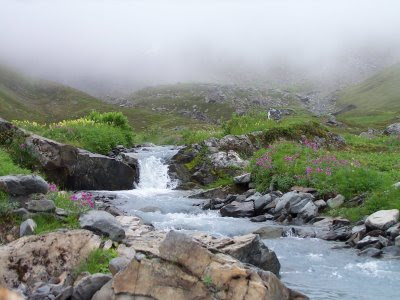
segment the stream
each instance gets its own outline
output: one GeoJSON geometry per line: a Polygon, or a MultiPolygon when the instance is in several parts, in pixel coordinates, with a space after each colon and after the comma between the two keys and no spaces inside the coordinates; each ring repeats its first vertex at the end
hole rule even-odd
{"type": "MultiPolygon", "coordinates": [[[[281,280],[291,288],[304,293],[312,299],[399,299],[400,291],[400,260],[382,260],[357,256],[356,249],[332,249],[337,243],[311,238],[286,237],[273,239],[262,240],[268,247],[276,252],[281,264],[281,280]]],[[[195,204],[203,203],[204,199],[194,199],[187,197],[196,193],[196,191],[186,191],[174,190],[178,183],[171,180],[168,174],[168,160],[179,151],[174,147],[159,146],[141,148],[131,155],[139,159],[140,179],[135,190],[112,192],[117,195],[114,205],[129,214],[141,217],[146,223],[153,224],[155,228],[162,230],[170,230],[199,231],[218,236],[232,236],[250,233],[259,228],[268,225],[273,226],[273,222],[254,223],[245,218],[239,218],[221,217],[218,211],[205,211],[195,204]]]]}

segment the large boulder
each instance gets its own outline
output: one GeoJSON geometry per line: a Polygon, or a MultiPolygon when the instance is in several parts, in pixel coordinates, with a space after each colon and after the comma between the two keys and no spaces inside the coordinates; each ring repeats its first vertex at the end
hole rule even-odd
{"type": "Polygon", "coordinates": [[[279,276],[280,267],[280,263],[275,253],[266,246],[260,239],[258,235],[254,234],[248,234],[243,236],[239,236],[231,238],[217,238],[202,234],[194,235],[194,239],[207,247],[211,251],[214,249],[218,251],[229,255],[237,259],[242,262],[251,264],[264,270],[269,271],[279,276]]]}
{"type": "Polygon", "coordinates": [[[233,201],[233,202],[224,206],[220,209],[221,216],[225,217],[251,217],[255,215],[255,212],[254,205],[253,201],[245,202],[241,202],[233,201]]]}
{"type": "Polygon", "coordinates": [[[400,135],[400,123],[395,123],[390,125],[384,130],[384,134],[389,135],[400,135]]]}
{"type": "MultiPolygon", "coordinates": [[[[218,238],[202,233],[192,234],[194,239],[213,252],[220,252],[231,255],[242,262],[251,264],[263,269],[279,274],[280,264],[274,252],[267,248],[257,235],[251,234],[243,236],[231,237],[224,237],[218,238]]],[[[118,250],[120,256],[131,258],[135,255],[130,253],[141,252],[148,253],[152,255],[159,256],[159,248],[166,235],[165,231],[156,231],[153,227],[143,224],[139,217],[123,216],[117,218],[124,228],[127,237],[124,241],[128,246],[119,247],[118,250]],[[133,248],[133,252],[128,250],[133,248]]]]}
{"type": "Polygon", "coordinates": [[[45,194],[48,192],[49,186],[47,182],[41,177],[37,175],[10,175],[6,176],[0,176],[0,190],[1,190],[13,196],[28,196],[32,194],[39,193],[45,194]]]}
{"type": "Polygon", "coordinates": [[[108,299],[117,299],[122,296],[134,298],[139,295],[143,299],[183,300],[194,299],[296,299],[307,299],[307,297],[287,288],[273,273],[244,265],[235,259],[223,254],[214,254],[192,239],[184,234],[172,231],[168,233],[159,248],[159,256],[139,259],[135,258],[126,268],[115,275],[111,283],[106,285],[94,295],[93,300],[108,299]]]}
{"type": "Polygon", "coordinates": [[[0,286],[2,285],[11,288],[16,288],[22,283],[31,286],[40,281],[47,282],[52,278],[60,276],[63,272],[72,270],[84,259],[88,257],[89,253],[99,247],[101,243],[101,238],[86,230],[73,230],[71,231],[59,231],[37,236],[25,236],[15,241],[0,247],[0,286]]]}
{"type": "Polygon", "coordinates": [[[245,167],[248,165],[248,161],[242,160],[238,154],[234,151],[230,150],[226,152],[223,151],[211,154],[209,157],[211,162],[211,165],[216,169],[224,169],[235,168],[240,169],[245,167]]]}
{"type": "Polygon", "coordinates": [[[393,209],[391,210],[381,210],[376,212],[372,214],[366,219],[365,224],[367,228],[374,229],[386,230],[398,222],[399,218],[399,210],[397,209],[393,209]]]}
{"type": "Polygon", "coordinates": [[[121,225],[114,216],[107,212],[103,211],[91,210],[85,214],[80,217],[79,220],[81,228],[87,229],[92,231],[98,234],[107,236],[112,240],[117,242],[122,241],[125,237],[125,232],[121,225]]]}
{"type": "Polygon", "coordinates": [[[313,195],[309,194],[310,193],[305,193],[293,191],[294,192],[289,192],[285,194],[280,198],[278,200],[275,207],[275,213],[279,213],[284,208],[293,213],[299,213],[302,208],[310,201],[314,199],[313,195]]]}
{"type": "Polygon", "coordinates": [[[27,142],[34,156],[38,159],[41,169],[51,181],[70,189],[81,190],[113,190],[132,189],[137,171],[121,161],[105,156],[89,152],[84,150],[35,135],[32,135],[27,138],[27,142]]]}

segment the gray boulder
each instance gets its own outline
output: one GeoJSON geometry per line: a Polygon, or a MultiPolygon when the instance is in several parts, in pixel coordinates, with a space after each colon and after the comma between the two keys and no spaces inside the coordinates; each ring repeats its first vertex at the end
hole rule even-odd
{"type": "Polygon", "coordinates": [[[0,176],[0,190],[1,190],[13,196],[28,196],[32,194],[39,193],[46,194],[49,188],[48,183],[41,177],[37,175],[11,175],[7,176],[0,176]]]}
{"type": "Polygon", "coordinates": [[[247,173],[245,174],[244,174],[234,177],[234,179],[233,179],[235,184],[241,185],[245,185],[250,183],[251,177],[251,173],[247,173]]]}
{"type": "Polygon", "coordinates": [[[21,222],[20,229],[20,237],[26,236],[29,235],[33,235],[37,226],[37,224],[31,219],[27,219],[27,220],[22,223],[21,222]]]}
{"type": "Polygon", "coordinates": [[[280,212],[283,208],[289,208],[289,211],[292,206],[297,208],[293,209],[300,211],[303,205],[304,207],[308,201],[312,201],[314,198],[311,194],[305,193],[299,193],[294,191],[285,194],[280,198],[277,201],[275,208],[275,214],[280,212]],[[301,201],[301,205],[299,207],[298,205],[301,201]],[[305,201],[302,200],[307,200],[305,201]]]}
{"type": "Polygon", "coordinates": [[[93,295],[99,290],[108,282],[112,279],[111,275],[97,273],[92,275],[86,276],[80,280],[75,284],[74,289],[72,296],[72,300],[88,300],[92,299],[93,295]]]}
{"type": "Polygon", "coordinates": [[[261,196],[254,200],[254,208],[257,214],[262,213],[265,207],[273,201],[273,197],[269,194],[268,194],[261,196]]]}
{"type": "Polygon", "coordinates": [[[329,208],[337,208],[344,204],[345,198],[345,197],[339,194],[334,198],[327,200],[327,204],[329,208]]]}
{"type": "Polygon", "coordinates": [[[112,259],[109,264],[109,269],[112,274],[113,276],[122,270],[129,264],[130,261],[131,260],[126,257],[117,257],[113,259],[112,259]]]}
{"type": "Polygon", "coordinates": [[[311,201],[309,201],[299,212],[299,216],[306,222],[307,222],[316,217],[317,215],[318,217],[318,207],[311,201]]]}
{"type": "Polygon", "coordinates": [[[386,235],[392,238],[393,239],[400,235],[400,223],[399,223],[397,224],[396,224],[392,226],[386,230],[386,235]]]}
{"type": "Polygon", "coordinates": [[[234,151],[230,150],[226,152],[221,151],[221,152],[214,153],[209,156],[212,166],[217,169],[237,168],[240,169],[245,167],[249,164],[248,161],[242,160],[238,154],[234,151]]]}
{"type": "Polygon", "coordinates": [[[319,210],[323,210],[327,205],[327,203],[323,200],[318,200],[314,202],[314,203],[317,207],[319,210]]]}
{"type": "Polygon", "coordinates": [[[383,258],[400,258],[400,246],[387,246],[389,247],[384,247],[382,250],[382,254],[383,258]]]}
{"type": "Polygon", "coordinates": [[[50,213],[55,212],[56,208],[56,207],[53,201],[45,199],[41,199],[37,200],[32,200],[26,203],[26,207],[28,211],[35,213],[50,213]]]}
{"type": "Polygon", "coordinates": [[[384,130],[384,134],[389,135],[399,135],[400,133],[400,123],[395,123],[390,125],[384,130]]]}
{"type": "Polygon", "coordinates": [[[248,202],[240,202],[234,201],[231,203],[226,205],[220,209],[220,212],[223,217],[227,216],[228,217],[251,217],[255,215],[254,205],[252,201],[248,202]]]}
{"type": "Polygon", "coordinates": [[[87,213],[81,216],[79,220],[81,228],[87,229],[92,231],[98,234],[104,235],[110,238],[111,240],[119,242],[125,238],[125,232],[121,224],[117,221],[115,217],[108,212],[92,210],[87,213]]]}
{"type": "Polygon", "coordinates": [[[399,210],[397,209],[393,209],[391,210],[381,210],[376,212],[372,214],[366,219],[365,224],[367,228],[374,229],[386,230],[395,224],[399,221],[399,210]]]}
{"type": "Polygon", "coordinates": [[[381,256],[382,252],[380,249],[372,248],[368,248],[358,253],[358,256],[363,256],[372,257],[376,258],[381,256]]]}
{"type": "Polygon", "coordinates": [[[361,249],[365,247],[366,246],[379,243],[380,241],[378,237],[375,237],[367,236],[363,238],[363,239],[356,243],[356,247],[359,249],[361,249]]]}

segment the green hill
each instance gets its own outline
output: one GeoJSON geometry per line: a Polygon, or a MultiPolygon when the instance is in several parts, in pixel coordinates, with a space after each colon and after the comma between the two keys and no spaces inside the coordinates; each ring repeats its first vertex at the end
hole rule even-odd
{"type": "Polygon", "coordinates": [[[10,120],[27,120],[41,122],[52,122],[77,118],[87,114],[92,110],[96,110],[101,112],[110,111],[122,111],[128,118],[131,124],[136,131],[140,131],[153,130],[158,128],[169,129],[177,128],[181,126],[186,127],[200,126],[204,125],[202,122],[179,116],[173,113],[157,112],[151,110],[144,107],[132,108],[127,108],[107,103],[79,90],[56,83],[48,81],[34,79],[0,66],[0,117],[10,120]]]}
{"type": "Polygon", "coordinates": [[[361,127],[382,127],[391,122],[398,121],[398,116],[400,116],[400,63],[384,70],[372,77],[358,84],[343,90],[337,103],[339,109],[354,104],[356,108],[339,115],[338,118],[350,125],[361,127]]]}

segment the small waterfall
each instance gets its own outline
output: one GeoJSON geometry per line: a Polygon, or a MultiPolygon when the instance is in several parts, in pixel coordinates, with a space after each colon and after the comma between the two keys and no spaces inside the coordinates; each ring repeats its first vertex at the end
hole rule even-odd
{"type": "Polygon", "coordinates": [[[146,149],[146,151],[142,152],[138,155],[139,169],[140,174],[138,183],[136,187],[141,190],[150,189],[167,190],[176,188],[178,183],[170,178],[168,171],[169,168],[165,161],[177,152],[169,149],[162,149],[165,151],[161,151],[157,146],[157,149],[151,150],[146,149]]]}

